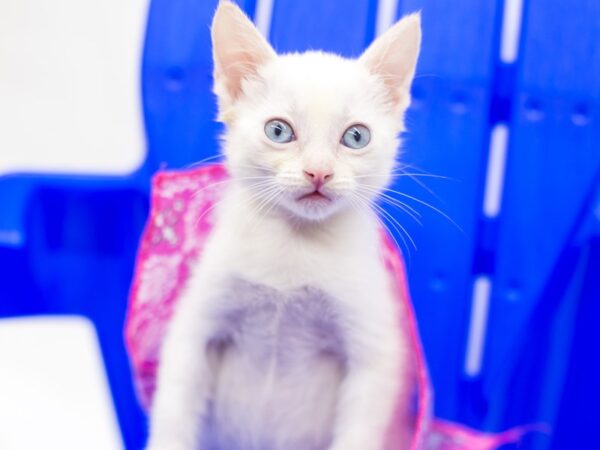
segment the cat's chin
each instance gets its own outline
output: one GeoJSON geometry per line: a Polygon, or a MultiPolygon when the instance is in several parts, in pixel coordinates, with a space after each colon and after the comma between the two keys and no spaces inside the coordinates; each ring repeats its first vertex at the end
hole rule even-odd
{"type": "Polygon", "coordinates": [[[288,199],[288,201],[282,202],[282,206],[284,207],[291,218],[307,222],[323,222],[337,213],[342,209],[342,204],[341,200],[319,193],[309,193],[293,199],[288,199]]]}

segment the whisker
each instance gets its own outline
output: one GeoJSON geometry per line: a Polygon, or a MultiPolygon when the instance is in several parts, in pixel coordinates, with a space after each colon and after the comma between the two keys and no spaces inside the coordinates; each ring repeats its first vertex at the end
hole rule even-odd
{"type": "MultiPolygon", "coordinates": [[[[351,192],[347,198],[354,210],[361,213],[365,210],[369,211],[378,223],[383,228],[386,230],[387,234],[391,235],[392,239],[396,240],[391,234],[389,228],[382,223],[380,218],[377,213],[373,209],[370,202],[365,201],[354,192],[351,192]]],[[[396,243],[397,247],[401,248],[397,242],[396,243]]]]}
{"type": "Polygon", "coordinates": [[[363,195],[358,192],[355,192],[355,195],[369,206],[373,210],[374,210],[377,216],[381,219],[388,221],[398,234],[408,251],[408,245],[401,230],[395,224],[390,221],[388,217],[384,215],[383,217],[380,216],[382,209],[380,206],[373,202],[367,197],[363,195]]]}
{"type": "Polygon", "coordinates": [[[415,176],[413,175],[404,175],[407,176],[413,181],[421,187],[428,192],[439,201],[443,202],[437,194],[430,188],[424,183],[415,176]]]}
{"type": "MultiPolygon", "coordinates": [[[[394,170],[399,170],[405,172],[405,169],[409,169],[417,174],[421,174],[423,175],[439,177],[441,175],[435,174],[433,174],[430,172],[414,165],[415,164],[402,163],[394,170]]],[[[455,181],[459,181],[450,177],[444,177],[455,181]]]]}
{"type": "Polygon", "coordinates": [[[422,173],[409,173],[401,171],[397,173],[393,171],[389,173],[382,173],[368,174],[355,176],[355,178],[381,177],[387,177],[391,175],[392,178],[396,178],[404,176],[411,177],[423,177],[441,179],[453,181],[458,181],[450,177],[432,174],[422,173]]]}
{"type": "MultiPolygon", "coordinates": [[[[392,225],[400,235],[404,242],[404,238],[402,236],[402,232],[404,233],[411,243],[413,247],[417,250],[416,244],[406,229],[389,213],[383,208],[375,203],[370,203],[377,211],[381,213],[391,221],[392,225]]],[[[367,200],[369,198],[363,197],[367,200]]]]}
{"type": "Polygon", "coordinates": [[[286,189],[282,188],[281,187],[277,193],[268,200],[271,204],[266,211],[263,212],[263,217],[267,217],[276,205],[278,200],[282,196],[286,189]]]}
{"type": "Polygon", "coordinates": [[[204,191],[205,191],[219,185],[231,182],[232,180],[228,178],[220,181],[209,184],[197,190],[192,194],[192,198],[196,197],[198,195],[204,191]]]}
{"type": "Polygon", "coordinates": [[[254,191],[246,200],[251,203],[258,202],[257,211],[260,211],[262,203],[265,199],[265,197],[269,196],[279,188],[277,184],[273,182],[265,186],[260,189],[254,191]],[[262,201],[261,199],[262,196],[262,201]]]}
{"type": "Polygon", "coordinates": [[[257,216],[259,216],[263,213],[263,209],[267,207],[272,198],[274,198],[281,190],[280,186],[271,186],[271,188],[262,193],[261,192],[262,199],[258,205],[256,211],[257,216]]]}
{"type": "Polygon", "coordinates": [[[372,178],[370,177],[379,178],[390,178],[394,180],[404,177],[408,177],[409,178],[429,193],[439,201],[443,203],[443,200],[428,186],[425,183],[418,179],[419,177],[428,178],[440,179],[454,181],[458,181],[448,177],[431,174],[415,173],[411,173],[405,172],[401,169],[398,168],[399,172],[394,171],[390,173],[386,174],[380,174],[362,175],[354,177],[356,178],[372,178]]]}
{"type": "Polygon", "coordinates": [[[416,252],[418,249],[416,245],[416,244],[404,226],[403,226],[395,219],[393,215],[392,215],[379,205],[376,205],[377,209],[378,209],[402,230],[412,245],[416,252]]]}
{"type": "MultiPolygon", "coordinates": [[[[248,190],[253,191],[258,190],[260,192],[254,192],[253,195],[259,196],[261,193],[261,187],[265,191],[269,189],[269,183],[272,180],[265,180],[265,181],[252,184],[247,187],[248,190]]],[[[212,211],[226,199],[224,197],[218,201],[214,203],[195,220],[195,227],[202,219],[202,218],[212,211]]],[[[231,179],[227,180],[222,181],[231,181],[231,179]]],[[[196,193],[193,194],[196,195],[196,193]]]]}
{"type": "Polygon", "coordinates": [[[423,225],[419,219],[421,218],[421,214],[412,207],[406,203],[402,202],[398,199],[378,190],[369,188],[359,184],[358,189],[368,194],[374,194],[381,200],[393,206],[395,206],[415,220],[419,225],[423,225]]]}
{"type": "Polygon", "coordinates": [[[410,211],[411,208],[401,202],[397,201],[392,197],[385,194],[380,194],[381,195],[379,198],[381,201],[389,205],[397,208],[401,211],[405,213],[411,218],[419,225],[422,226],[422,222],[419,218],[421,213],[416,212],[416,214],[410,211]]]}
{"type": "Polygon", "coordinates": [[[216,154],[198,161],[192,163],[186,166],[186,168],[192,168],[197,166],[208,161],[218,158],[222,157],[222,154],[216,154]]]}
{"type": "MultiPolygon", "coordinates": [[[[396,194],[404,197],[414,201],[436,212],[446,219],[451,223],[459,230],[464,234],[464,230],[452,219],[446,214],[437,208],[424,201],[403,192],[395,190],[388,188],[381,188],[382,190],[396,194]]],[[[362,185],[368,187],[375,189],[380,189],[374,186],[362,185]]]]}
{"type": "Polygon", "coordinates": [[[232,164],[228,162],[227,163],[227,167],[234,168],[244,168],[257,169],[261,171],[270,172],[270,171],[267,167],[255,165],[245,164],[232,164]]]}
{"type": "Polygon", "coordinates": [[[416,79],[429,78],[433,78],[444,79],[444,77],[438,74],[432,73],[426,73],[424,74],[419,74],[414,77],[415,81],[416,79]]]}
{"type": "MultiPolygon", "coordinates": [[[[396,247],[396,248],[400,249],[404,248],[398,242],[394,233],[390,229],[385,222],[379,215],[376,210],[373,215],[381,227],[385,230],[387,235],[392,239],[396,247]]],[[[355,192],[351,195],[355,197],[356,201],[363,205],[370,210],[373,210],[372,205],[374,204],[370,201],[368,201],[363,197],[359,197],[357,192],[355,192]]],[[[407,243],[402,234],[397,230],[396,230],[404,245],[408,259],[409,265],[411,260],[411,255],[410,250],[407,243]]]]}
{"type": "Polygon", "coordinates": [[[265,218],[267,215],[273,208],[276,204],[276,200],[285,190],[279,186],[275,185],[265,192],[260,194],[264,197],[263,198],[258,205],[256,212],[253,222],[248,225],[252,227],[252,231],[257,225],[259,220],[265,218]],[[266,211],[265,208],[269,208],[266,211]]]}
{"type": "Polygon", "coordinates": [[[242,177],[234,179],[230,178],[225,179],[217,182],[212,183],[203,187],[203,188],[197,190],[192,194],[192,198],[193,198],[202,192],[206,190],[225,183],[231,182],[237,180],[251,180],[256,179],[267,180],[271,181],[271,177],[265,176],[263,177],[242,177]]]}
{"type": "Polygon", "coordinates": [[[197,227],[200,222],[206,215],[212,211],[225,200],[223,199],[220,200],[214,203],[208,208],[196,219],[195,223],[195,227],[197,227]]]}

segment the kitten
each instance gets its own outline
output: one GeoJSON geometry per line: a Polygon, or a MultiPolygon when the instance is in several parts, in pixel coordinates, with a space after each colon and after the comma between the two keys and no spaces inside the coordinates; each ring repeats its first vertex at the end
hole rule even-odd
{"type": "MultiPolygon", "coordinates": [[[[378,220],[369,205],[390,180],[420,45],[420,19],[417,14],[404,18],[373,43],[357,61],[319,52],[277,55],[244,14],[231,2],[220,2],[212,24],[215,90],[219,104],[219,117],[226,125],[223,148],[231,181],[219,206],[214,230],[180,300],[164,342],[151,421],[150,450],[383,450],[390,423],[396,418],[409,418],[409,387],[402,384],[412,364],[411,348],[398,323],[398,309],[391,282],[381,260],[378,220]],[[401,412],[396,410],[399,396],[404,396],[401,412]]],[[[409,448],[406,436],[392,448],[409,448]]]]}

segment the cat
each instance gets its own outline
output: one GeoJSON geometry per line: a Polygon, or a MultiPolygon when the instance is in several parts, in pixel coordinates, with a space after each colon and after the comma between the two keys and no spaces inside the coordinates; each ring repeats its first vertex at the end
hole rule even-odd
{"type": "Polygon", "coordinates": [[[397,301],[381,258],[378,220],[370,205],[391,179],[421,43],[420,15],[407,15],[376,40],[357,60],[317,51],[279,56],[234,2],[221,1],[211,27],[214,64],[214,91],[218,99],[219,120],[225,124],[222,149],[231,179],[221,202],[216,207],[216,225],[177,305],[162,348],[156,392],[150,418],[148,450],[374,450],[409,448],[411,436],[401,436],[391,445],[385,441],[392,420],[410,420],[411,398],[404,374],[412,369],[412,350],[398,323],[397,301]]]}

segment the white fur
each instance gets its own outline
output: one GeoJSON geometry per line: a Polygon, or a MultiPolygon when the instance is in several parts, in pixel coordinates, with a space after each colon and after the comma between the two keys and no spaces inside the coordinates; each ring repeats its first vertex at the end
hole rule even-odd
{"type": "Polygon", "coordinates": [[[233,3],[221,2],[212,24],[215,65],[215,91],[219,97],[221,118],[227,125],[223,149],[232,180],[218,209],[215,228],[179,302],[164,343],[151,422],[150,450],[191,450],[206,445],[207,423],[225,433],[235,433],[239,448],[221,450],[380,450],[399,395],[406,394],[409,386],[401,386],[402,372],[410,369],[410,349],[398,326],[397,307],[390,281],[381,260],[377,218],[367,204],[390,179],[417,56],[420,43],[419,16],[409,16],[387,32],[357,61],[318,52],[277,56],[233,3]],[[293,128],[297,139],[287,144],[276,144],[265,137],[264,124],[273,117],[286,120],[293,128]],[[357,122],[371,129],[371,142],[362,150],[352,150],[339,143],[345,130],[357,122]],[[320,190],[331,200],[297,200],[315,189],[303,171],[328,171],[334,175],[320,190]],[[339,342],[333,354],[322,350],[309,325],[319,318],[339,342]],[[388,55],[401,64],[385,64],[388,55]],[[319,305],[315,312],[305,305],[319,305]],[[265,362],[254,354],[266,355],[265,362]]]}

